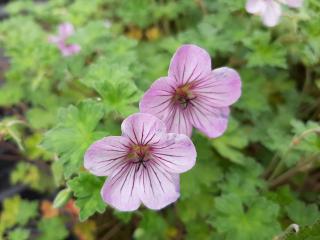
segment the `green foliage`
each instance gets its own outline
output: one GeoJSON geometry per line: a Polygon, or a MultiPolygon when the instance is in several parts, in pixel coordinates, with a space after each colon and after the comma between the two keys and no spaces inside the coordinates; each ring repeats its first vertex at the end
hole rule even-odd
{"type": "Polygon", "coordinates": [[[22,228],[18,228],[16,229],[11,232],[10,231],[9,237],[8,235],[9,240],[28,240],[30,235],[30,231],[22,228]]]}
{"type": "Polygon", "coordinates": [[[240,150],[244,149],[248,144],[249,140],[244,129],[239,128],[239,123],[233,120],[229,123],[229,128],[227,133],[223,136],[216,140],[212,140],[212,144],[213,146],[219,154],[225,158],[230,160],[233,162],[240,164],[245,164],[246,158],[242,153],[240,150]]]}
{"type": "Polygon", "coordinates": [[[53,207],[55,208],[59,208],[64,206],[71,197],[72,193],[70,189],[68,188],[61,190],[56,196],[53,203],[53,207]]]}
{"type": "Polygon", "coordinates": [[[280,231],[280,225],[277,221],[277,218],[279,210],[279,206],[273,202],[269,201],[264,198],[258,197],[252,202],[251,202],[246,205],[241,204],[242,199],[234,195],[229,195],[216,198],[215,205],[216,211],[216,215],[212,221],[212,225],[216,227],[218,232],[224,234],[225,239],[253,240],[257,238],[257,233],[259,233],[259,240],[270,239],[280,231]]]}
{"type": "Polygon", "coordinates": [[[65,227],[63,220],[61,218],[55,217],[56,218],[42,219],[38,224],[38,228],[40,232],[40,236],[36,239],[41,240],[64,240],[68,236],[68,232],[65,227]]]}
{"type": "Polygon", "coordinates": [[[316,204],[312,204],[308,205],[303,202],[299,201],[297,201],[290,203],[286,208],[289,217],[292,221],[300,226],[312,225],[313,224],[320,218],[320,213],[317,205],[316,204]]]}
{"type": "Polygon", "coordinates": [[[9,118],[5,118],[0,121],[0,136],[4,137],[6,139],[11,139],[15,141],[15,142],[22,151],[25,148],[22,146],[21,131],[21,126],[25,125],[26,124],[22,121],[15,119],[9,118]]]}
{"type": "Polygon", "coordinates": [[[320,227],[320,223],[319,221],[313,225],[302,227],[298,233],[291,233],[284,237],[284,240],[316,240],[320,238],[320,233],[319,231],[320,227]]]}
{"type": "Polygon", "coordinates": [[[92,142],[102,136],[103,132],[94,131],[103,116],[104,112],[102,105],[91,100],[80,103],[78,108],[74,106],[70,106],[67,108],[60,109],[58,118],[59,118],[57,126],[46,134],[42,145],[47,149],[58,153],[61,162],[62,162],[65,169],[65,175],[67,178],[78,171],[82,165],[84,152],[92,142]]]}
{"type": "MultiPolygon", "coordinates": [[[[163,1],[141,0],[80,0],[76,1],[58,0],[42,2],[28,0],[24,1],[12,1],[5,7],[10,17],[0,22],[0,44],[10,64],[0,85],[0,140],[14,142],[21,150],[15,154],[19,161],[10,173],[11,185],[23,185],[50,198],[56,193],[54,207],[69,208],[70,198],[75,199],[81,221],[87,220],[97,213],[104,214],[102,223],[95,221],[99,236],[110,230],[109,225],[113,220],[120,221],[121,233],[130,232],[135,239],[187,239],[222,240],[278,239],[282,237],[282,228],[294,222],[300,225],[300,233],[286,234],[286,239],[312,240],[319,239],[319,222],[318,183],[320,140],[319,130],[320,62],[320,6],[317,0],[305,1],[302,9],[283,8],[283,14],[279,26],[270,29],[263,26],[259,17],[248,14],[245,10],[246,0],[227,1],[223,0],[169,0],[163,1]],[[197,150],[197,162],[194,168],[180,176],[181,197],[177,202],[163,211],[155,212],[144,210],[133,213],[122,213],[111,211],[101,199],[100,191],[105,179],[91,175],[83,170],[83,155],[88,146],[103,136],[121,135],[120,126],[123,119],[132,113],[139,111],[138,103],[144,91],[158,78],[166,75],[172,54],[183,43],[198,44],[210,53],[214,68],[224,66],[234,67],[242,77],[242,97],[232,108],[228,129],[222,137],[209,139],[195,131],[192,138],[197,150]],[[48,36],[57,34],[59,23],[70,22],[75,26],[75,33],[66,42],[81,45],[81,51],[75,55],[64,58],[55,45],[48,43],[48,36]],[[54,187],[65,190],[58,192],[54,187]]],[[[40,218],[38,212],[38,202],[14,197],[3,200],[0,218],[0,239],[66,239],[69,234],[66,228],[71,223],[62,217],[40,218]]],[[[1,147],[0,154],[7,154],[1,147]]]]}
{"type": "Polygon", "coordinates": [[[266,189],[265,182],[259,177],[262,173],[262,169],[260,165],[255,162],[251,159],[247,159],[245,167],[234,167],[229,170],[225,177],[225,181],[220,184],[220,188],[223,193],[227,195],[235,195],[245,203],[253,199],[259,195],[259,191],[266,189]]]}
{"type": "Polygon", "coordinates": [[[114,111],[122,115],[126,116],[134,112],[138,111],[137,106],[131,106],[135,103],[137,103],[140,98],[140,93],[136,86],[132,80],[133,76],[126,65],[113,63],[113,61],[102,58],[95,63],[91,65],[88,71],[87,77],[82,81],[87,85],[95,89],[99,94],[102,98],[104,104],[107,106],[106,111],[114,111]]]}
{"type": "Polygon", "coordinates": [[[3,203],[3,209],[0,216],[0,234],[4,233],[4,231],[16,225],[23,226],[28,223],[29,220],[35,218],[38,214],[38,206],[37,202],[33,201],[22,200],[19,196],[15,196],[15,197],[5,199],[3,203]]]}
{"type": "Polygon", "coordinates": [[[68,181],[68,185],[74,193],[77,198],[76,204],[80,210],[80,220],[83,221],[85,220],[96,212],[103,213],[106,208],[105,204],[101,198],[100,191],[104,181],[100,178],[94,176],[88,173],[82,173],[77,177],[73,178],[73,179],[68,181]]]}
{"type": "Polygon", "coordinates": [[[166,239],[167,234],[168,226],[165,220],[159,215],[154,212],[149,211],[145,211],[142,219],[134,233],[134,239],[143,240],[155,240],[166,239]]]}
{"type": "Polygon", "coordinates": [[[250,50],[246,56],[248,63],[248,67],[258,67],[267,66],[285,68],[287,67],[286,60],[286,55],[285,48],[282,47],[280,43],[276,42],[271,42],[271,36],[270,32],[260,32],[256,31],[252,37],[253,38],[247,39],[244,42],[245,46],[249,48],[250,50]]]}
{"type": "Polygon", "coordinates": [[[48,175],[48,169],[43,169],[44,165],[38,167],[35,163],[31,162],[19,162],[13,170],[10,175],[10,182],[13,184],[22,184],[28,186],[32,189],[36,190],[40,192],[44,192],[53,189],[54,186],[50,175],[48,175]]]}

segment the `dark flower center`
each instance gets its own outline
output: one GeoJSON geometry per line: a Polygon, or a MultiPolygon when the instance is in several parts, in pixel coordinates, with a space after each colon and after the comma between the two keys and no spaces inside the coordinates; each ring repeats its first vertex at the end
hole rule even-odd
{"type": "Polygon", "coordinates": [[[191,100],[193,100],[196,98],[192,92],[191,89],[191,85],[189,84],[185,84],[185,85],[178,87],[175,91],[175,93],[173,99],[176,102],[180,105],[182,109],[186,109],[191,102],[191,100]]]}
{"type": "Polygon", "coordinates": [[[150,153],[150,147],[147,145],[132,145],[131,148],[130,155],[129,153],[128,157],[132,163],[137,164],[139,164],[139,169],[141,164],[144,168],[146,168],[145,163],[149,161],[150,159],[151,154],[150,153]]]}

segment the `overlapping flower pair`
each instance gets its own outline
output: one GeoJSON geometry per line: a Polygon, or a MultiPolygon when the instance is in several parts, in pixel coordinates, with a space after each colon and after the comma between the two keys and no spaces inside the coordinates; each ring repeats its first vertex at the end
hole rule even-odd
{"type": "Polygon", "coordinates": [[[102,198],[108,204],[121,211],[135,211],[142,203],[148,208],[158,210],[175,201],[179,198],[179,174],[187,171],[193,167],[196,161],[196,150],[190,138],[193,126],[211,138],[218,137],[226,130],[227,126],[230,105],[237,101],[241,94],[241,78],[235,70],[225,67],[211,70],[211,59],[208,53],[200,47],[193,45],[183,45],[176,52],[172,59],[167,77],[163,77],[157,80],[144,95],[140,103],[140,113],[133,114],[123,121],[121,126],[122,136],[108,136],[92,144],[84,155],[84,167],[94,175],[108,177],[101,191],[102,198]]]}

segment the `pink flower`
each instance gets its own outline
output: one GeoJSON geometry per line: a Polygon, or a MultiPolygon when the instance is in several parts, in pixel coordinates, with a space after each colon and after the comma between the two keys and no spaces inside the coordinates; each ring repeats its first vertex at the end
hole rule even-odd
{"type": "Polygon", "coordinates": [[[198,129],[210,137],[218,137],[226,130],[228,121],[229,110],[229,106],[238,100],[241,94],[241,82],[240,77],[236,71],[230,68],[224,67],[211,71],[211,59],[208,53],[203,49],[195,45],[182,45],[176,52],[171,61],[168,76],[157,79],[143,97],[140,103],[140,111],[152,114],[163,120],[167,126],[168,132],[181,133],[191,136],[193,127],[198,129]]]}
{"type": "Polygon", "coordinates": [[[55,44],[60,50],[63,56],[69,56],[73,55],[77,53],[81,50],[81,47],[77,44],[67,44],[67,39],[74,34],[74,28],[72,24],[68,23],[64,23],[64,24],[59,25],[59,30],[58,35],[54,36],[49,36],[48,42],[55,44]]]}
{"type": "Polygon", "coordinates": [[[302,6],[303,2],[303,0],[248,0],[246,6],[246,10],[250,13],[259,15],[262,19],[264,24],[269,27],[272,27],[276,25],[279,21],[282,13],[281,8],[281,4],[284,4],[289,6],[290,7],[294,8],[298,8],[302,6]]]}
{"type": "Polygon", "coordinates": [[[114,136],[106,137],[92,144],[85,154],[84,161],[85,168],[95,175],[100,176],[109,176],[101,191],[102,197],[106,203],[121,211],[135,211],[142,203],[147,207],[153,209],[160,209],[177,200],[179,196],[179,174],[189,170],[194,166],[196,159],[196,151],[192,142],[187,136],[178,134],[167,133],[164,123],[156,117],[149,114],[138,113],[130,116],[124,120],[121,126],[122,132],[122,136],[114,136]]]}

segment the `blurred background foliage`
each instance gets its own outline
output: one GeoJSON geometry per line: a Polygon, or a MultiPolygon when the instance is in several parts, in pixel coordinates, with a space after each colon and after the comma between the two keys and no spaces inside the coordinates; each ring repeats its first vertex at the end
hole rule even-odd
{"type": "Polygon", "coordinates": [[[145,240],[184,239],[241,240],[320,239],[319,213],[320,193],[320,5],[319,0],[306,0],[300,10],[285,9],[280,25],[272,29],[263,26],[259,18],[244,12],[245,0],[90,0],[62,0],[40,1],[9,1],[5,8],[7,17],[0,22],[0,45],[9,64],[4,79],[0,79],[0,130],[1,190],[0,239],[18,240],[35,239],[51,240],[76,239],[130,239],[145,240]],[[219,139],[208,139],[197,132],[192,136],[198,152],[197,166],[181,177],[181,197],[176,203],[161,211],[155,212],[143,208],[133,213],[120,213],[105,205],[99,195],[104,179],[87,173],[83,168],[83,153],[93,141],[103,136],[119,134],[121,120],[138,109],[139,98],[155,79],[165,75],[173,53],[182,43],[194,43],[204,48],[212,55],[214,67],[229,66],[239,70],[243,83],[243,95],[233,109],[227,132],[219,139]],[[56,33],[58,24],[71,21],[77,31],[68,41],[81,45],[80,53],[70,57],[62,57],[58,49],[47,42],[48,36],[56,33]],[[292,222],[300,225],[300,232],[295,234],[289,226],[292,222]]]}

